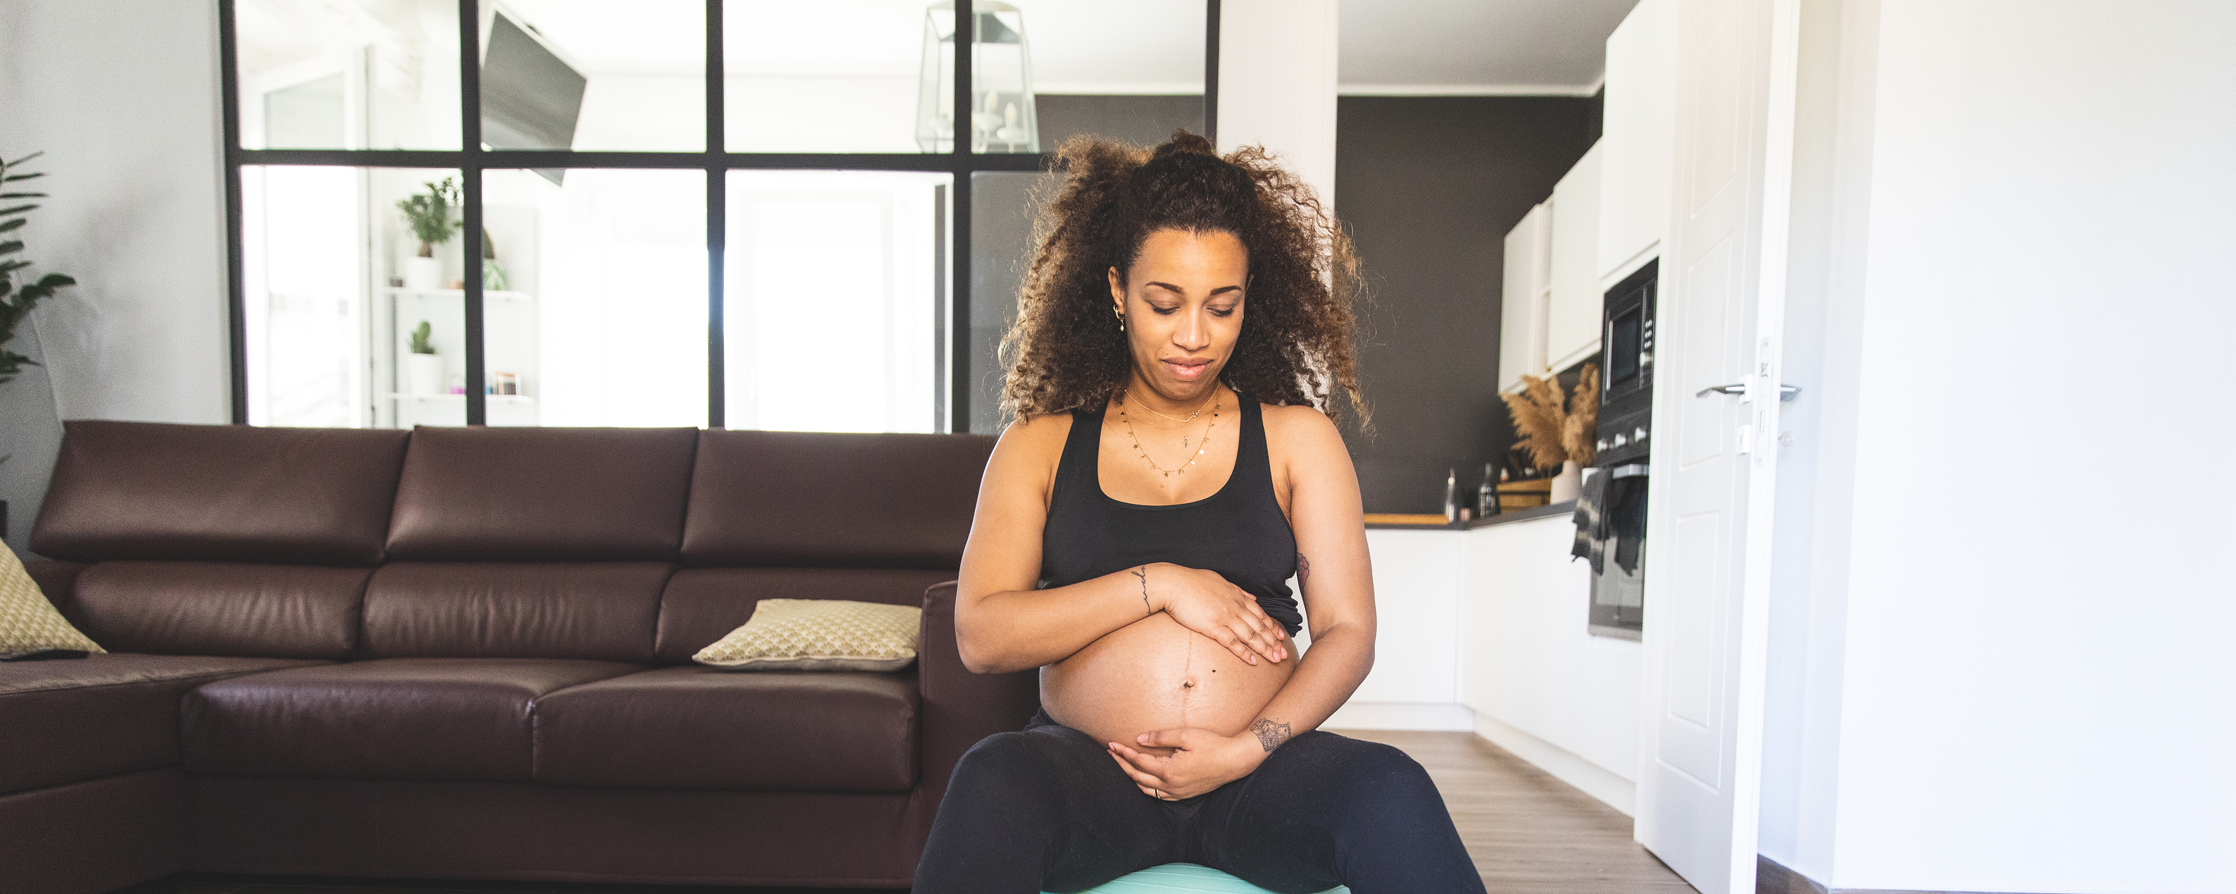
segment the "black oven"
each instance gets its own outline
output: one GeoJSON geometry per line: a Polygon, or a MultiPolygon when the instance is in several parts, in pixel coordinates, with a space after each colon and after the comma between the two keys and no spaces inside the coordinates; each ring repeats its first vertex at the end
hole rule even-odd
{"type": "Polygon", "coordinates": [[[1646,507],[1650,468],[1648,457],[1653,430],[1652,394],[1658,262],[1653,260],[1605,293],[1602,350],[1603,371],[1600,415],[1595,438],[1597,454],[1585,491],[1596,499],[1596,516],[1602,518],[1593,564],[1589,631],[1596,635],[1638,639],[1642,626],[1646,507]]]}

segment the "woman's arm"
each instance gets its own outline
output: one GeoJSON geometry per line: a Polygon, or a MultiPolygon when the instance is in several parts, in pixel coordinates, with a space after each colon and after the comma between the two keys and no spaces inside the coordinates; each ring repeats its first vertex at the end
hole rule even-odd
{"type": "Polygon", "coordinates": [[[989,460],[960,570],[955,614],[959,652],[966,667],[980,674],[1031,669],[1062,660],[1106,634],[1160,611],[1170,611],[1176,620],[1224,644],[1249,663],[1286,658],[1286,633],[1257,606],[1255,599],[1213,572],[1160,563],[1122,570],[1063,587],[1037,590],[1049,496],[1071,420],[1068,416],[1046,416],[1017,422],[1005,432],[989,460]]]}
{"type": "Polygon", "coordinates": [[[1351,696],[1373,665],[1376,629],[1372,575],[1355,472],[1339,434],[1326,416],[1307,408],[1267,408],[1268,442],[1282,444],[1291,524],[1298,547],[1298,579],[1313,640],[1294,673],[1242,735],[1230,738],[1199,729],[1158,731],[1142,735],[1135,745],[1176,750],[1167,755],[1143,751],[1115,742],[1112,752],[1145,792],[1188,798],[1249,774],[1269,754],[1294,735],[1315,729],[1351,696]]]}

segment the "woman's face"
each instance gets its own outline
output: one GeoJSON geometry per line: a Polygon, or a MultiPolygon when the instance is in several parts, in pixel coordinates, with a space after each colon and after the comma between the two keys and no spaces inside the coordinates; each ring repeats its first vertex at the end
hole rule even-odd
{"type": "Polygon", "coordinates": [[[1244,316],[1244,293],[1248,275],[1247,250],[1235,235],[1223,231],[1197,232],[1161,228],[1147,237],[1127,277],[1114,267],[1108,273],[1113,301],[1123,318],[1133,370],[1130,386],[1138,394],[1145,389],[1179,405],[1195,404],[1210,394],[1239,337],[1244,316]]]}

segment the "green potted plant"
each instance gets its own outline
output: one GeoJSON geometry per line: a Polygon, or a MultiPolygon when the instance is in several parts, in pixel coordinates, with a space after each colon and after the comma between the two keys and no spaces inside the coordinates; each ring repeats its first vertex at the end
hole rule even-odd
{"type": "MultiPolygon", "coordinates": [[[[43,299],[52,297],[59,289],[76,284],[74,278],[58,273],[47,273],[33,280],[23,273],[33,263],[19,256],[25,247],[18,232],[28,221],[28,213],[41,206],[34,204],[12,204],[0,210],[0,384],[13,380],[26,365],[38,365],[36,361],[6,348],[20,325],[43,299]],[[19,275],[27,281],[18,283],[19,275]]],[[[44,153],[33,153],[13,161],[0,160],[0,189],[8,189],[6,185],[42,177],[43,173],[22,173],[18,167],[44,153]]],[[[0,192],[0,205],[46,197],[45,193],[17,191],[0,192]]]]}
{"type": "MultiPolygon", "coordinates": [[[[41,173],[19,171],[20,165],[44,154],[35,152],[12,161],[0,160],[0,207],[0,231],[0,384],[5,384],[18,376],[25,367],[39,362],[7,348],[19,326],[40,303],[61,289],[75,284],[75,280],[67,275],[49,272],[34,278],[26,272],[33,262],[20,256],[25,247],[20,232],[28,221],[28,214],[40,206],[25,200],[45,198],[45,193],[24,191],[9,185],[42,177],[41,173]]],[[[8,528],[8,503],[0,499],[0,536],[5,536],[8,528]]],[[[9,458],[0,455],[0,464],[9,458]]]]}
{"type": "Polygon", "coordinates": [[[409,351],[406,370],[409,393],[424,395],[441,393],[443,377],[445,371],[444,362],[431,341],[432,329],[430,321],[422,320],[411,333],[408,344],[409,351]]]}
{"type": "Polygon", "coordinates": [[[447,177],[439,182],[426,182],[427,191],[413,194],[397,202],[396,206],[404,215],[406,223],[420,243],[417,256],[406,260],[404,272],[405,288],[422,291],[440,288],[441,265],[434,255],[434,246],[445,243],[463,227],[462,222],[454,219],[453,214],[461,203],[460,191],[454,177],[447,177]]]}

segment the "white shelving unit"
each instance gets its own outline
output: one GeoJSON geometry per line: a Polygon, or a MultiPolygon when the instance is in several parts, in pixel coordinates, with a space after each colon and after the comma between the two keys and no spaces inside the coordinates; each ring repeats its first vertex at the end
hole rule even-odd
{"type": "Polygon", "coordinates": [[[464,290],[386,287],[378,291],[383,307],[377,317],[385,331],[376,335],[375,381],[388,387],[377,390],[376,425],[406,429],[418,425],[463,425],[465,387],[490,387],[500,372],[515,375],[520,394],[486,394],[490,425],[534,425],[537,421],[538,357],[536,303],[532,293],[516,290],[487,290],[483,296],[485,363],[489,383],[464,382],[464,290]],[[402,360],[409,353],[410,335],[422,319],[431,324],[431,340],[446,363],[441,392],[422,393],[409,390],[402,360]]]}

